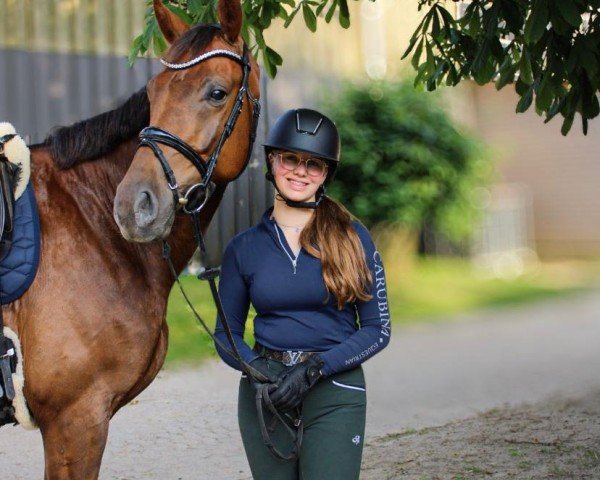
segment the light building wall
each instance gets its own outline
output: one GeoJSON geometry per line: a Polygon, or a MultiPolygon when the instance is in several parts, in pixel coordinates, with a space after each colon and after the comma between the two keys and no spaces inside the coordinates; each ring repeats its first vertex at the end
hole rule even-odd
{"type": "Polygon", "coordinates": [[[335,16],[328,25],[323,18],[318,19],[318,27],[315,33],[310,32],[299,15],[287,29],[283,28],[283,22],[277,21],[265,34],[268,43],[284,57],[284,63],[280,70],[308,70],[342,79],[391,78],[397,77],[404,63],[400,59],[416,26],[422,18],[423,12],[418,11],[414,0],[360,0],[349,2],[351,25],[349,29],[342,28],[335,16]]]}
{"type": "Polygon", "coordinates": [[[60,53],[112,54],[127,55],[133,39],[142,30],[146,6],[144,0],[0,0],[0,48],[60,53]]]}

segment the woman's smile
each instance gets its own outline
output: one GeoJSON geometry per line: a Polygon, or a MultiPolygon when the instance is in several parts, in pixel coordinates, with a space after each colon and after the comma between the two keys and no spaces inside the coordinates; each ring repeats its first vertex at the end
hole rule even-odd
{"type": "Polygon", "coordinates": [[[309,183],[307,182],[302,181],[290,178],[287,179],[287,180],[290,186],[293,190],[299,191],[303,191],[308,187],[309,183]]]}
{"type": "Polygon", "coordinates": [[[279,158],[271,159],[274,178],[281,194],[286,198],[296,201],[309,201],[315,197],[316,193],[325,177],[325,170],[319,176],[309,175],[306,164],[303,163],[296,165],[294,169],[284,167],[279,158]]]}

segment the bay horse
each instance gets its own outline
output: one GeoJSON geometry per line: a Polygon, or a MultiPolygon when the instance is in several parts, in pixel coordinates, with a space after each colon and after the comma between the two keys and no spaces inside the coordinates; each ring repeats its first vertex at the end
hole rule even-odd
{"type": "Polygon", "coordinates": [[[205,231],[229,182],[243,171],[252,147],[253,104],[259,97],[259,69],[241,39],[242,12],[239,0],[220,0],[217,8],[220,25],[199,25],[190,29],[158,0],[153,1],[158,24],[171,46],[166,56],[168,65],[184,64],[206,52],[229,52],[179,70],[168,66],[118,109],[55,131],[43,144],[31,146],[31,176],[41,222],[41,257],[36,279],[22,298],[3,308],[5,325],[18,333],[23,354],[26,402],[43,438],[46,480],[97,479],[112,416],[153,382],[164,361],[168,342],[166,318],[167,297],[175,280],[162,257],[161,239],[169,241],[176,272],[183,270],[196,248],[189,219],[175,214],[174,197],[200,181],[201,173],[177,150],[161,144],[161,151],[177,182],[170,189],[152,147],[139,147],[138,132],[149,125],[177,136],[201,158],[207,158],[216,147],[242,85],[244,71],[237,58],[247,59],[247,89],[238,119],[228,139],[222,146],[212,177],[214,190],[201,213],[200,226],[205,231]]]}

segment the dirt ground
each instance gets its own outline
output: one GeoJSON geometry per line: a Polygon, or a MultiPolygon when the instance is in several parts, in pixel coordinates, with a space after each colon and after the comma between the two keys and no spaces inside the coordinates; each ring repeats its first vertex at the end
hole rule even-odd
{"type": "MultiPolygon", "coordinates": [[[[600,336],[600,290],[589,294],[518,308],[473,314],[447,322],[396,329],[386,351],[365,363],[368,401],[366,443],[362,480],[458,480],[501,479],[535,480],[552,479],[600,479],[600,350],[597,343],[600,336]]],[[[215,359],[199,366],[161,372],[147,390],[113,417],[100,476],[104,480],[251,480],[238,429],[236,400],[239,373],[215,359]]],[[[14,480],[42,479],[44,468],[41,435],[8,425],[0,430],[0,467],[5,477],[14,480]]]]}
{"type": "Polygon", "coordinates": [[[600,389],[576,399],[556,398],[544,402],[518,407],[497,408],[476,416],[437,427],[406,431],[376,438],[366,445],[362,479],[367,480],[443,480],[508,479],[532,480],[551,479],[600,479],[600,389]]]}

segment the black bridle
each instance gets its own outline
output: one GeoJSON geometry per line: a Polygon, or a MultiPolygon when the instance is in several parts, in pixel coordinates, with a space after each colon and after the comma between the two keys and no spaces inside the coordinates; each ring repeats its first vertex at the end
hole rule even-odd
{"type": "MultiPolygon", "coordinates": [[[[202,158],[191,146],[175,135],[160,128],[151,126],[144,128],[139,134],[140,142],[138,148],[145,146],[151,149],[160,163],[173,196],[175,210],[190,215],[198,248],[205,254],[205,244],[201,230],[199,214],[210,198],[215,188],[212,178],[223,146],[231,134],[243,107],[244,98],[247,96],[252,106],[252,121],[249,139],[249,148],[243,171],[251,156],[260,114],[260,103],[251,93],[248,86],[250,67],[248,50],[244,43],[243,56],[229,50],[218,49],[207,52],[185,63],[175,64],[160,60],[168,69],[183,70],[215,57],[227,57],[242,65],[243,74],[242,81],[233,106],[217,144],[206,163],[202,158]],[[179,187],[173,171],[159,145],[165,145],[174,149],[191,162],[200,174],[202,181],[189,187],[182,197],[179,192],[179,187]]],[[[181,292],[196,318],[216,344],[239,363],[243,372],[249,377],[259,382],[255,397],[258,418],[264,443],[275,456],[285,460],[293,460],[298,458],[302,437],[303,427],[300,415],[294,416],[278,412],[272,404],[269,398],[267,379],[264,375],[242,359],[234,339],[223,308],[216,284],[220,271],[220,267],[206,268],[199,276],[200,280],[208,280],[214,301],[231,349],[218,340],[205,322],[198,314],[185,292],[170,258],[170,247],[165,240],[163,246],[163,255],[181,292]],[[264,417],[263,405],[272,413],[274,421],[279,421],[292,438],[293,448],[289,455],[282,454],[274,445],[269,432],[275,426],[267,427],[264,417]]]]}
{"type": "Polygon", "coordinates": [[[200,155],[187,143],[175,135],[160,128],[151,126],[144,128],[139,134],[140,142],[138,148],[145,146],[149,147],[159,161],[166,177],[169,188],[172,192],[176,209],[181,208],[184,213],[191,214],[198,212],[203,208],[213,191],[212,179],[221,150],[232,132],[243,107],[244,100],[247,96],[252,106],[252,121],[249,148],[243,171],[251,156],[260,114],[260,103],[252,94],[248,86],[250,69],[249,56],[245,43],[242,56],[229,50],[218,49],[207,52],[185,63],[175,64],[160,60],[168,69],[181,70],[190,68],[209,59],[217,57],[224,57],[232,59],[241,65],[243,70],[243,77],[234,104],[217,143],[208,160],[204,161],[200,155]],[[181,154],[194,165],[201,177],[200,183],[194,184],[181,196],[179,192],[179,187],[173,171],[160,148],[160,144],[169,146],[181,154]]]}

